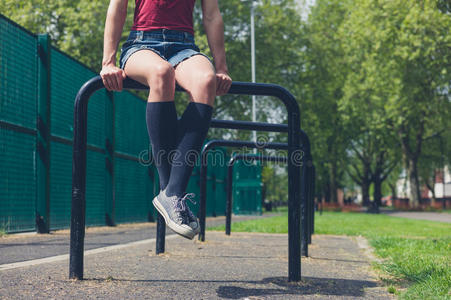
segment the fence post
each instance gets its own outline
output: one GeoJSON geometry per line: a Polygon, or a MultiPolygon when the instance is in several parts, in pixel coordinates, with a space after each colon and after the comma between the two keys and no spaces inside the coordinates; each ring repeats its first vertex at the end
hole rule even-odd
{"type": "Polygon", "coordinates": [[[226,213],[226,234],[230,236],[231,228],[231,224],[232,204],[232,200],[233,184],[232,186],[233,178],[233,167],[235,160],[233,156],[232,156],[228,164],[227,165],[227,182],[226,180],[227,186],[227,192],[226,213]]]}
{"type": "Polygon", "coordinates": [[[107,92],[107,100],[105,104],[105,224],[108,226],[115,226],[115,217],[114,210],[115,206],[114,177],[114,152],[115,144],[114,133],[115,129],[114,108],[114,92],[107,92]]]}
{"type": "Polygon", "coordinates": [[[38,71],[37,128],[37,141],[36,150],[37,148],[36,163],[37,194],[36,201],[36,229],[38,233],[49,233],[50,227],[50,138],[50,60],[51,42],[48,34],[40,34],[38,37],[37,51],[38,57],[38,71]]]}

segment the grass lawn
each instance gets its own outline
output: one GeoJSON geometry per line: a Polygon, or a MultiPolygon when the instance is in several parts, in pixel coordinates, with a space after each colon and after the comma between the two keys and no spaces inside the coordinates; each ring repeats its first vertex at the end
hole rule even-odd
{"type": "MultiPolygon", "coordinates": [[[[323,215],[315,214],[315,234],[351,235],[361,235],[367,238],[378,256],[383,258],[382,262],[374,265],[382,271],[384,281],[387,285],[390,292],[395,293],[406,299],[451,299],[451,224],[445,223],[391,217],[386,215],[376,215],[360,213],[348,213],[324,212],[323,215]]],[[[232,223],[232,231],[279,233],[287,233],[287,213],[280,216],[263,219],[232,223]]],[[[208,229],[217,230],[224,230],[224,225],[208,229]]]]}

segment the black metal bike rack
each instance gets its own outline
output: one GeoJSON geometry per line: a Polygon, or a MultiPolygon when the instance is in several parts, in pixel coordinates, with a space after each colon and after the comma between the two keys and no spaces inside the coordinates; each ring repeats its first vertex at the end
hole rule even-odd
{"type": "MultiPolygon", "coordinates": [[[[231,157],[228,163],[227,181],[227,186],[226,190],[227,195],[226,202],[226,216],[225,231],[226,235],[231,235],[232,201],[233,172],[233,168],[236,161],[241,160],[252,160],[276,162],[280,162],[287,163],[287,157],[283,156],[270,156],[250,154],[238,154],[231,157]]],[[[306,166],[303,165],[303,168],[306,167],[308,176],[304,179],[307,180],[307,206],[306,204],[308,233],[307,240],[308,244],[311,244],[311,237],[314,232],[314,213],[315,209],[314,204],[314,188],[315,176],[314,165],[308,161],[306,166]]],[[[302,254],[305,255],[305,248],[302,244],[302,254]]],[[[306,239],[303,236],[302,240],[304,244],[306,239]]],[[[308,247],[307,252],[308,254],[308,247]]]]}
{"type": "MultiPolygon", "coordinates": [[[[236,121],[214,120],[210,126],[219,128],[240,129],[281,132],[283,127],[287,126],[288,138],[287,148],[288,152],[288,190],[289,194],[288,201],[288,237],[289,241],[288,250],[289,259],[288,266],[288,281],[299,281],[301,277],[301,178],[301,166],[294,163],[292,158],[301,153],[297,153],[301,147],[301,141],[299,133],[300,123],[300,111],[295,97],[284,88],[278,85],[268,84],[237,82],[233,82],[228,94],[274,96],[281,100],[286,107],[288,124],[284,125],[236,121]]],[[[72,188],[71,222],[70,237],[70,253],[69,278],[78,279],[83,279],[84,248],[85,226],[86,193],[87,123],[88,102],[94,92],[105,87],[99,75],[84,84],[77,94],[74,105],[74,126],[72,188]]],[[[147,90],[148,87],[128,78],[123,81],[123,89],[134,89],[147,90]]]]}
{"type": "Polygon", "coordinates": [[[288,148],[287,143],[267,143],[259,145],[254,142],[245,141],[241,141],[217,140],[211,140],[205,144],[202,150],[200,159],[201,163],[200,170],[200,177],[199,214],[198,214],[200,226],[199,240],[205,241],[206,217],[206,192],[207,170],[208,166],[207,161],[207,156],[209,151],[215,147],[242,147],[264,149],[270,149],[287,150],[288,148]]]}
{"type": "MultiPolygon", "coordinates": [[[[311,153],[310,140],[308,136],[304,131],[300,129],[299,134],[301,142],[302,162],[301,200],[302,244],[302,255],[308,256],[308,244],[311,244],[311,235],[313,234],[314,212],[313,196],[314,192],[314,167],[311,153]]],[[[216,146],[231,147],[240,147],[275,149],[286,149],[287,144],[275,143],[257,144],[253,142],[241,141],[213,140],[205,144],[202,150],[201,157],[200,184],[200,203],[199,218],[201,230],[199,236],[199,240],[205,241],[206,197],[207,163],[206,158],[208,151],[212,149],[216,146]]],[[[271,124],[261,123],[262,130],[268,131],[287,132],[289,127],[284,124],[271,124]]]]}
{"type": "Polygon", "coordinates": [[[233,168],[235,164],[238,160],[244,160],[278,162],[287,163],[287,156],[273,156],[250,154],[236,154],[231,157],[227,165],[227,178],[226,183],[227,181],[226,194],[227,194],[226,201],[226,214],[225,231],[226,235],[231,235],[231,228],[232,206],[232,200],[233,178],[233,168]]]}

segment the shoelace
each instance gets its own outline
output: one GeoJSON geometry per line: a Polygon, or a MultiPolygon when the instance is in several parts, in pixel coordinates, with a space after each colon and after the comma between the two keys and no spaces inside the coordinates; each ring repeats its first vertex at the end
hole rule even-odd
{"type": "Polygon", "coordinates": [[[186,200],[189,200],[192,204],[196,204],[196,201],[192,198],[196,197],[194,193],[186,193],[183,197],[178,200],[176,204],[176,209],[174,209],[178,212],[185,212],[187,209],[186,200]]]}

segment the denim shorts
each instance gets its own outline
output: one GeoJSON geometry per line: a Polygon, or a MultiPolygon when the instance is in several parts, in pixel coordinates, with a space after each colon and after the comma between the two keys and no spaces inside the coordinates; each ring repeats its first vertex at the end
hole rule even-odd
{"type": "Polygon", "coordinates": [[[195,45],[194,36],[191,34],[186,32],[166,29],[158,29],[160,30],[144,31],[140,31],[132,30],[129,35],[127,40],[122,46],[120,58],[120,68],[124,69],[126,63],[132,54],[141,50],[151,50],[170,63],[174,68],[183,61],[195,55],[202,55],[206,57],[211,61],[207,56],[200,52],[199,48],[195,45]]]}

